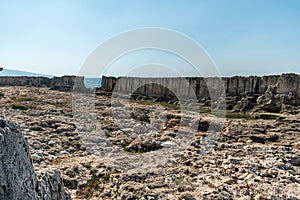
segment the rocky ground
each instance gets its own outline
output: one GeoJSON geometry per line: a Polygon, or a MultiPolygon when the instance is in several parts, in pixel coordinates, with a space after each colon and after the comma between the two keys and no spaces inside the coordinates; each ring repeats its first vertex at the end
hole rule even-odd
{"type": "MultiPolygon", "coordinates": [[[[200,115],[192,109],[181,109],[178,105],[153,103],[149,101],[127,101],[120,99],[111,101],[109,96],[101,95],[97,96],[94,117],[90,119],[83,116],[78,116],[72,112],[72,93],[32,87],[1,87],[1,115],[5,118],[19,124],[30,145],[30,150],[36,171],[44,171],[54,168],[60,170],[63,176],[65,186],[70,193],[73,199],[191,199],[300,199],[300,121],[299,108],[295,108],[294,112],[273,113],[259,112],[243,114],[229,113],[226,119],[211,115],[207,109],[202,111],[200,115]]],[[[83,96],[81,101],[87,101],[83,96]]]]}

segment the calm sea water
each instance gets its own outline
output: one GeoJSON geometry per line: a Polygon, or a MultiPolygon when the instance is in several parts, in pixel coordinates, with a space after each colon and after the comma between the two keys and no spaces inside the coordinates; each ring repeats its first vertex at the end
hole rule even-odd
{"type": "Polygon", "coordinates": [[[90,88],[101,87],[101,83],[102,79],[100,78],[85,78],[84,81],[85,86],[88,88],[90,88]]]}

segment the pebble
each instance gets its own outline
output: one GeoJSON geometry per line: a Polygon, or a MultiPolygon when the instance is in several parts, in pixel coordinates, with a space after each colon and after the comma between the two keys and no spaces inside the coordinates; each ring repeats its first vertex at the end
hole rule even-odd
{"type": "Polygon", "coordinates": [[[31,157],[33,161],[38,163],[42,161],[42,157],[36,154],[33,154],[31,157]]]}
{"type": "Polygon", "coordinates": [[[55,145],[55,141],[52,140],[48,142],[48,145],[53,146],[55,145]]]}
{"type": "Polygon", "coordinates": [[[245,177],[245,181],[249,181],[250,179],[254,178],[254,175],[252,174],[250,174],[245,177]]]}

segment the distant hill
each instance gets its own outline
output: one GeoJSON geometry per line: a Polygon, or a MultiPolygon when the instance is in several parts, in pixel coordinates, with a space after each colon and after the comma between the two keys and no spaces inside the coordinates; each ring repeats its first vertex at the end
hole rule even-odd
{"type": "Polygon", "coordinates": [[[17,70],[6,69],[2,69],[4,70],[0,71],[0,76],[24,76],[39,77],[41,77],[39,76],[51,78],[54,76],[50,75],[40,74],[29,72],[17,70]]]}

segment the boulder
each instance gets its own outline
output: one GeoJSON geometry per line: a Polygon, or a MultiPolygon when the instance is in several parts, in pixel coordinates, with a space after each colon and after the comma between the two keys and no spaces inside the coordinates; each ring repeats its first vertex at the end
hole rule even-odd
{"type": "Polygon", "coordinates": [[[1,137],[0,146],[0,199],[6,199],[15,200],[19,199],[26,200],[64,200],[71,199],[69,194],[65,192],[60,172],[54,170],[37,175],[34,170],[31,157],[30,156],[28,142],[24,137],[18,125],[0,118],[0,133],[1,137]]]}
{"type": "Polygon", "coordinates": [[[136,152],[143,153],[160,149],[162,148],[162,145],[160,143],[153,141],[146,141],[148,140],[143,141],[139,139],[136,139],[126,147],[126,151],[132,152],[136,152]]]}
{"type": "Polygon", "coordinates": [[[271,85],[269,85],[265,93],[257,98],[256,102],[257,104],[254,108],[253,110],[254,112],[259,111],[273,112],[277,113],[281,111],[282,107],[282,102],[278,95],[276,95],[276,90],[277,86],[271,85]]]}
{"type": "Polygon", "coordinates": [[[254,107],[256,103],[256,98],[258,97],[252,96],[248,96],[243,98],[239,101],[233,106],[233,112],[246,112],[253,108],[254,107]]]}

